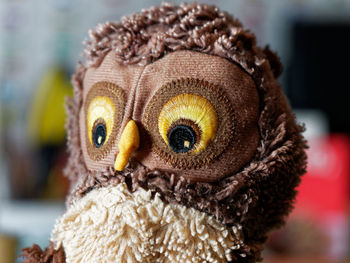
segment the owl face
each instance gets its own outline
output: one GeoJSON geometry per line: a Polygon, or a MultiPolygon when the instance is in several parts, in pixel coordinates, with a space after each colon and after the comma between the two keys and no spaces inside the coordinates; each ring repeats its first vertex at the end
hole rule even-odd
{"type": "Polygon", "coordinates": [[[252,159],[259,142],[258,118],[259,114],[259,96],[253,79],[237,65],[223,58],[192,51],[180,51],[171,53],[151,64],[145,66],[125,65],[116,62],[112,52],[107,55],[99,67],[87,69],[83,83],[83,106],[80,112],[80,132],[83,154],[88,170],[97,171],[110,167],[120,166],[120,155],[125,162],[116,170],[123,170],[128,160],[132,158],[148,169],[155,169],[174,174],[195,182],[212,182],[234,173],[252,159]],[[133,128],[129,128],[130,121],[134,122],[133,128]]]}

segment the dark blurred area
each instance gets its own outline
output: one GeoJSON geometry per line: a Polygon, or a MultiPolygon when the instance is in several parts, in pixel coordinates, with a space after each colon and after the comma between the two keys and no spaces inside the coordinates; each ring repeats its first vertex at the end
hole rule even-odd
{"type": "MultiPolygon", "coordinates": [[[[83,47],[82,41],[87,37],[89,29],[109,20],[119,20],[122,16],[153,5],[159,5],[162,1],[150,0],[137,1],[105,0],[98,1],[42,0],[0,0],[0,263],[14,262],[20,248],[36,243],[44,247],[48,245],[48,240],[55,220],[64,210],[64,198],[70,186],[62,171],[67,160],[64,124],[65,120],[64,99],[73,94],[70,79],[76,64],[80,60],[83,47]]],[[[214,4],[241,20],[245,26],[255,33],[260,47],[269,44],[270,48],[278,53],[285,68],[280,80],[300,123],[305,123],[306,129],[305,136],[309,142],[308,157],[308,173],[304,176],[295,205],[295,209],[282,229],[271,233],[264,254],[264,262],[350,262],[350,222],[349,218],[350,176],[350,116],[349,112],[350,54],[350,0],[235,0],[199,1],[214,4]]]]}
{"type": "Polygon", "coordinates": [[[346,113],[350,112],[349,102],[350,94],[349,84],[350,80],[349,68],[350,54],[350,24],[342,21],[333,21],[325,23],[324,21],[300,21],[296,20],[292,25],[292,34],[291,49],[292,57],[288,69],[288,96],[294,108],[309,108],[321,110],[327,115],[328,119],[329,131],[332,132],[350,133],[350,115],[346,113]]]}

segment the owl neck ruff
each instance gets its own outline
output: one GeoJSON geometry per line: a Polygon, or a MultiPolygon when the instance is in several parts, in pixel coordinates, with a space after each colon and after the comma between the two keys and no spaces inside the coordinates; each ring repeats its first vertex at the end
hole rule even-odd
{"type": "Polygon", "coordinates": [[[43,251],[37,245],[24,250],[25,263],[73,262],[91,259],[96,262],[187,262],[228,262],[251,263],[258,261],[269,231],[282,225],[293,207],[297,186],[306,167],[305,140],[301,134],[304,129],[296,120],[277,80],[282,70],[278,57],[268,48],[257,47],[254,34],[244,29],[240,22],[214,6],[193,3],[176,6],[165,3],[122,18],[121,22],[108,22],[89,32],[90,39],[85,42],[84,63],[80,63],[73,78],[74,97],[67,102],[68,121],[67,125],[69,158],[65,173],[71,179],[71,193],[67,199],[67,211],[56,224],[50,247],[43,251]]]}

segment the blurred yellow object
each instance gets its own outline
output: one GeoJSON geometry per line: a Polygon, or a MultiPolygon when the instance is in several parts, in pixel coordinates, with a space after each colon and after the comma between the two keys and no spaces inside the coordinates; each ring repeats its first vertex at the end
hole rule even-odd
{"type": "Polygon", "coordinates": [[[13,237],[2,235],[0,233],[0,262],[3,263],[11,263],[15,262],[16,253],[17,245],[17,240],[13,237]]]}
{"type": "Polygon", "coordinates": [[[69,81],[66,77],[62,69],[58,67],[52,67],[46,71],[46,72],[43,76],[36,93],[33,98],[33,99],[29,114],[29,121],[28,130],[31,140],[42,145],[54,145],[61,144],[65,138],[65,131],[64,127],[65,121],[65,112],[64,105],[65,97],[72,94],[72,87],[69,81]]]}

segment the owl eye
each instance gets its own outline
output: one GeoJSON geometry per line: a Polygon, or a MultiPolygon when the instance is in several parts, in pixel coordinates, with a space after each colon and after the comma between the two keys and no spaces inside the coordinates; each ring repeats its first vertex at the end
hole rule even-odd
{"type": "Polygon", "coordinates": [[[197,135],[193,129],[189,126],[185,125],[178,125],[176,126],[170,130],[168,137],[168,143],[172,150],[177,153],[184,153],[189,151],[192,150],[196,142],[197,135]]]}
{"type": "Polygon", "coordinates": [[[91,102],[88,108],[88,117],[87,115],[88,122],[89,138],[90,142],[94,147],[99,148],[109,139],[112,128],[114,124],[115,112],[115,108],[111,100],[107,97],[95,97],[91,102]]]}
{"type": "Polygon", "coordinates": [[[178,79],[167,83],[157,90],[147,105],[143,117],[143,123],[150,136],[152,143],[152,150],[157,153],[160,158],[174,167],[181,169],[195,169],[200,168],[208,164],[222,153],[230,143],[232,139],[234,131],[234,114],[231,103],[221,88],[204,80],[194,79],[178,79]]]}
{"type": "Polygon", "coordinates": [[[98,161],[104,158],[111,150],[120,127],[122,121],[125,104],[125,96],[123,90],[118,86],[112,83],[102,81],[104,82],[98,82],[93,85],[87,95],[84,105],[86,125],[82,127],[87,131],[81,132],[86,138],[86,150],[92,160],[98,161]]]}
{"type": "Polygon", "coordinates": [[[176,153],[187,153],[185,152],[197,153],[205,149],[207,146],[215,137],[218,124],[218,120],[216,112],[211,103],[206,99],[198,95],[190,94],[180,94],[166,102],[161,111],[159,116],[158,123],[159,132],[167,145],[176,153]]]}

